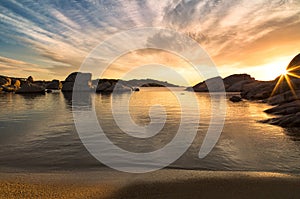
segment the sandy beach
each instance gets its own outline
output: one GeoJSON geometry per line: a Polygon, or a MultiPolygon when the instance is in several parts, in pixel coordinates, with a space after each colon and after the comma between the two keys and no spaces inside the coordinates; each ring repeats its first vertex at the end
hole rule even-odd
{"type": "Polygon", "coordinates": [[[0,174],[0,198],[238,198],[300,198],[300,175],[272,173],[268,172],[233,172],[211,171],[168,170],[162,170],[156,172],[136,175],[111,171],[74,172],[54,173],[4,173],[0,174]]]}

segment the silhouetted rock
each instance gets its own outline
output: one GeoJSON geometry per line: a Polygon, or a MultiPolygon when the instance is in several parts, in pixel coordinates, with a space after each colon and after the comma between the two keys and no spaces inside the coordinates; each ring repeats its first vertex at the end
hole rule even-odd
{"type": "Polygon", "coordinates": [[[251,75],[245,74],[235,74],[227,77],[223,79],[221,77],[217,77],[211,78],[197,84],[191,88],[187,88],[187,90],[198,92],[208,92],[207,84],[209,84],[211,88],[210,87],[210,92],[220,92],[225,90],[227,92],[241,92],[243,89],[245,85],[255,82],[255,79],[250,76],[251,75]]]}
{"type": "Polygon", "coordinates": [[[28,82],[24,84],[21,85],[23,86],[14,93],[18,94],[22,94],[37,93],[45,93],[45,87],[38,85],[37,85],[33,83],[28,82]]]}
{"type": "Polygon", "coordinates": [[[299,75],[300,75],[300,54],[298,54],[298,55],[294,57],[287,67],[287,70],[292,73],[299,75]]]}
{"type": "Polygon", "coordinates": [[[119,80],[102,79],[103,80],[99,80],[96,90],[97,93],[104,93],[121,92],[131,92],[132,90],[132,88],[127,85],[126,86],[126,82],[119,80]]]}
{"type": "Polygon", "coordinates": [[[62,87],[62,83],[58,80],[52,80],[51,82],[47,84],[46,89],[53,90],[60,90],[62,87]]]}
{"type": "Polygon", "coordinates": [[[267,82],[261,81],[255,81],[255,82],[247,84],[244,85],[241,94],[242,98],[250,100],[263,100],[268,98],[271,96],[275,83],[272,81],[267,82]]]}
{"type": "Polygon", "coordinates": [[[7,77],[1,76],[0,77],[0,87],[4,85],[5,86],[7,86],[11,84],[11,79],[7,77]]]}
{"type": "Polygon", "coordinates": [[[276,115],[283,115],[294,114],[298,112],[300,112],[300,100],[296,100],[291,102],[282,104],[272,108],[265,110],[264,112],[276,115]]]}
{"type": "Polygon", "coordinates": [[[266,100],[264,101],[271,105],[275,105],[282,104],[294,101],[295,100],[299,99],[300,94],[300,90],[296,90],[293,92],[290,90],[283,93],[279,94],[278,94],[269,98],[266,100]]]}
{"type": "Polygon", "coordinates": [[[268,119],[266,120],[262,120],[261,122],[270,124],[275,125],[277,125],[283,127],[300,127],[300,112],[298,112],[294,114],[290,114],[275,118],[268,119]]]}
{"type": "Polygon", "coordinates": [[[76,87],[77,91],[90,91],[92,90],[91,81],[91,77],[92,77],[91,73],[87,73],[75,72],[69,75],[63,83],[62,90],[64,92],[72,92],[74,88],[75,84],[75,79],[76,81],[76,87]]]}
{"type": "Polygon", "coordinates": [[[29,83],[33,83],[34,81],[32,76],[29,76],[26,81],[29,83]]]}
{"type": "Polygon", "coordinates": [[[233,102],[238,102],[242,101],[242,98],[238,96],[232,96],[229,100],[233,102]]]}
{"type": "Polygon", "coordinates": [[[206,81],[201,82],[192,87],[192,89],[188,88],[188,90],[192,90],[196,92],[220,92],[225,91],[225,90],[222,78],[218,76],[218,77],[211,78],[206,80],[206,81]],[[210,85],[210,88],[208,88],[207,84],[210,85]]]}

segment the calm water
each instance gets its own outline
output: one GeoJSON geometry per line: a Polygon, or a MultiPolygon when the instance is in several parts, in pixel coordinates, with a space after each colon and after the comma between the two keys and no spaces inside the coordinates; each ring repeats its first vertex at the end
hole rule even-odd
{"type": "MultiPolygon", "coordinates": [[[[100,169],[105,166],[101,164],[89,154],[81,142],[74,126],[72,110],[72,99],[70,94],[55,93],[43,95],[18,95],[1,93],[0,98],[0,171],[43,171],[66,170],[89,170],[100,169]]],[[[225,126],[217,144],[208,156],[203,159],[198,158],[199,150],[208,127],[211,115],[211,100],[221,100],[218,94],[211,96],[205,93],[196,93],[198,104],[191,104],[190,109],[197,105],[200,109],[201,117],[196,138],[191,146],[183,156],[169,166],[175,168],[207,170],[239,170],[293,172],[300,173],[300,129],[286,129],[272,125],[262,124],[256,121],[270,117],[262,111],[270,106],[264,104],[249,102],[233,103],[227,100],[227,109],[225,126]]],[[[160,133],[148,139],[133,138],[123,133],[116,125],[111,112],[112,95],[91,94],[87,98],[85,106],[91,106],[93,99],[99,121],[107,135],[115,144],[124,149],[135,152],[149,152],[160,148],[172,140],[180,124],[181,112],[180,106],[172,93],[162,88],[145,88],[138,92],[132,93],[129,110],[135,123],[143,127],[150,123],[149,108],[154,105],[159,104],[165,107],[167,117],[165,126],[160,133]]],[[[188,92],[178,89],[178,91],[187,104],[193,93],[188,92]]],[[[119,94],[116,99],[120,101],[128,98],[128,94],[119,94]]],[[[125,157],[113,156],[110,161],[117,161],[125,157]]],[[[198,114],[190,114],[192,120],[198,114]]],[[[187,134],[190,129],[186,129],[187,134]]],[[[231,94],[226,96],[229,98],[231,94]]]]}

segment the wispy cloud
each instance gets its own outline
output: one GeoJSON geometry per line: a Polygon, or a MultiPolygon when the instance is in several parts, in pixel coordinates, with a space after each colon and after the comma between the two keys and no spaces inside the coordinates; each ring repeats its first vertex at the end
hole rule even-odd
{"type": "MultiPolygon", "coordinates": [[[[174,29],[180,32],[188,34],[200,43],[208,52],[217,64],[221,67],[229,66],[239,68],[243,68],[265,64],[273,58],[280,56],[287,56],[295,53],[300,50],[295,47],[300,45],[299,27],[300,23],[300,1],[284,0],[273,1],[267,0],[256,0],[252,1],[242,0],[231,0],[227,1],[217,0],[175,0],[157,1],[139,0],[125,1],[119,0],[115,1],[103,0],[82,0],[54,1],[50,0],[38,1],[25,1],[7,0],[0,3],[0,42],[1,46],[0,55],[4,56],[5,47],[16,48],[20,45],[36,53],[36,57],[31,57],[33,65],[24,60],[16,65],[7,61],[1,61],[1,71],[16,73],[12,68],[22,66],[23,70],[27,69],[41,72],[50,77],[61,76],[78,69],[84,59],[95,46],[115,33],[137,27],[161,26],[174,29]],[[37,65],[38,62],[44,62],[50,60],[44,65],[37,65]]],[[[23,56],[17,53],[9,55],[17,60],[21,61],[23,56]]],[[[127,71],[123,67],[120,71],[127,71]]]]}

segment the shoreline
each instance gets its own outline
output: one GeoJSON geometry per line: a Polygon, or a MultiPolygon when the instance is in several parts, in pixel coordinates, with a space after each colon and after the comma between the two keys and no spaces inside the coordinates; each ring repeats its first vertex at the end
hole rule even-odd
{"type": "Polygon", "coordinates": [[[107,169],[102,171],[74,172],[32,173],[0,173],[0,198],[31,198],[35,197],[48,198],[198,198],[202,197],[207,198],[230,198],[234,197],[245,198],[300,198],[300,174],[287,174],[268,172],[222,171],[203,171],[187,170],[165,169],[150,173],[140,174],[132,174],[119,172],[107,169]]]}

